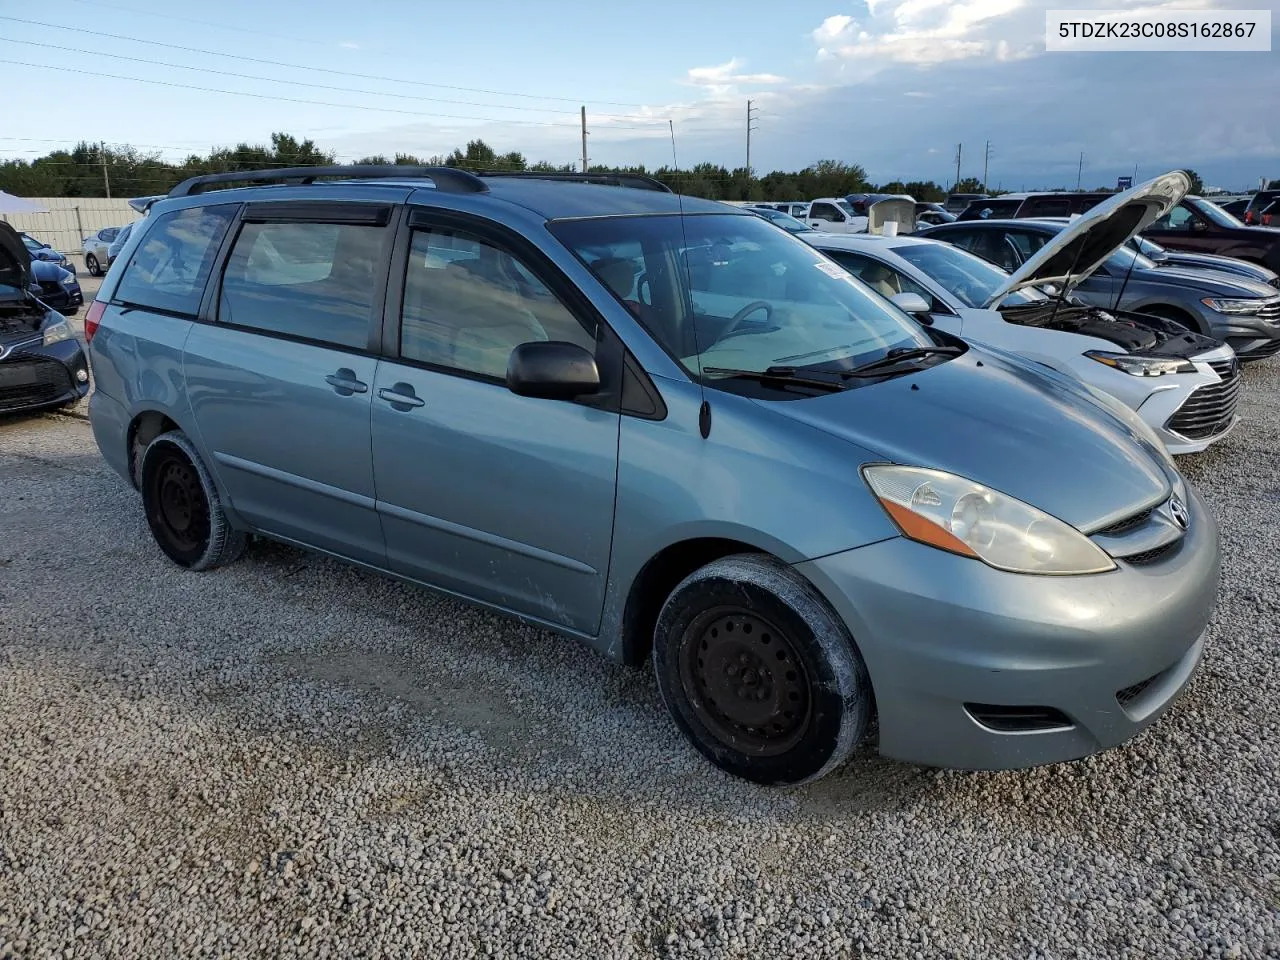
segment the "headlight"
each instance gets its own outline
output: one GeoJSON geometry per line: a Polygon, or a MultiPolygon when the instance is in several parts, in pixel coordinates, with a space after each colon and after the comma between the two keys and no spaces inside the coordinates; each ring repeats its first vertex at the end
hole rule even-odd
{"type": "Polygon", "coordinates": [[[1073,527],[1029,505],[967,479],[937,470],[897,465],[871,465],[862,470],[868,485],[905,537],[940,549],[980,560],[997,569],[1030,574],[1089,574],[1113,570],[1116,564],[1099,547],[1073,527]]]}
{"type": "Polygon", "coordinates": [[[1197,370],[1192,362],[1185,359],[1148,357],[1093,350],[1085,352],[1084,356],[1134,376],[1149,377],[1156,377],[1168,374],[1185,373],[1193,373],[1197,370]]]}
{"type": "Polygon", "coordinates": [[[1233,315],[1255,315],[1266,301],[1260,298],[1244,299],[1225,299],[1205,298],[1201,302],[1210,309],[1221,313],[1233,315]]]}
{"type": "Polygon", "coordinates": [[[66,320],[60,320],[46,327],[43,333],[43,345],[49,345],[64,340],[70,339],[73,335],[70,327],[66,320]]]}

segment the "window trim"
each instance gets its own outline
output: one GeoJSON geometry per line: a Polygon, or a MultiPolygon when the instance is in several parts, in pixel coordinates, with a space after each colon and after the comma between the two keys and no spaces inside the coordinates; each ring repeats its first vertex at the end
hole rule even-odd
{"type": "MultiPolygon", "coordinates": [[[[517,232],[487,218],[454,210],[406,204],[398,221],[394,251],[389,259],[391,272],[388,282],[379,348],[383,359],[412,368],[493,385],[508,390],[505,379],[446,365],[435,364],[403,356],[400,349],[401,323],[411,248],[415,231],[450,230],[464,233],[509,255],[540,281],[580,325],[585,333],[593,321],[597,328],[595,358],[601,376],[602,390],[597,394],[567,402],[620,413],[632,413],[621,407],[623,381],[628,354],[621,339],[585,295],[543,251],[517,232]]],[[[646,372],[640,384],[650,396],[656,394],[656,388],[646,372]]],[[[659,394],[659,411],[666,416],[659,394]]]]}
{"type": "MultiPolygon", "coordinates": [[[[222,328],[374,359],[379,357],[379,329],[387,295],[388,263],[395,239],[395,231],[391,224],[379,226],[342,218],[342,209],[348,202],[340,200],[301,200],[297,201],[269,201],[271,206],[282,209],[291,204],[296,205],[296,212],[307,216],[287,215],[280,218],[248,215],[247,208],[253,204],[243,204],[231,226],[218,253],[218,266],[215,283],[209,283],[201,315],[202,322],[222,328]],[[367,320],[367,337],[365,347],[360,347],[224,321],[218,316],[226,270],[236,243],[246,224],[311,223],[341,226],[371,226],[383,231],[377,263],[384,266],[375,266],[373,280],[374,289],[367,320]],[[333,219],[323,216],[324,209],[333,211],[333,219]]],[[[387,219],[392,221],[392,204],[381,204],[387,208],[387,219]]]]}

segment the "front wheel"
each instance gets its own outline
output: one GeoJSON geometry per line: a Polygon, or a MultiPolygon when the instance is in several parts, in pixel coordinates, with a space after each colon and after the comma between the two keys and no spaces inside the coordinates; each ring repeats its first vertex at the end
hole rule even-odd
{"type": "Polygon", "coordinates": [[[101,276],[102,271],[98,260],[94,254],[87,254],[85,259],[87,270],[92,277],[97,277],[101,276]]]}
{"type": "Polygon", "coordinates": [[[232,562],[243,553],[247,542],[246,534],[232,528],[222,508],[216,488],[191,441],[180,431],[174,430],[156,437],[143,452],[141,471],[141,489],[146,519],[157,543],[165,554],[177,564],[193,571],[202,571],[232,562]]]}
{"type": "Polygon", "coordinates": [[[654,647],[654,666],[661,697],[683,733],[706,758],[729,773],[761,784],[795,784],[818,779],[845,762],[865,735],[875,709],[867,670],[845,626],[811,585],[781,561],[761,555],[743,554],[720,559],[694,572],[675,588],[659,615],[654,647]]]}

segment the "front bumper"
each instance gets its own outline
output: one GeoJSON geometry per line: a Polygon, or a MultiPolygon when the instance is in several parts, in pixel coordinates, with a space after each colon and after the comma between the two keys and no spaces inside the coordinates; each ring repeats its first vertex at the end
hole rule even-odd
{"type": "Polygon", "coordinates": [[[1280,322],[1273,322],[1258,316],[1244,316],[1213,313],[1208,315],[1213,336],[1229,344],[1241,360],[1254,360],[1261,359],[1280,353],[1280,322]]]}
{"type": "Polygon", "coordinates": [[[69,338],[43,347],[37,340],[33,345],[18,348],[0,360],[0,415],[21,412],[29,412],[58,407],[74,402],[83,397],[89,391],[89,374],[88,361],[78,341],[69,338]]]}
{"type": "Polygon", "coordinates": [[[1120,744],[1150,725],[1168,708],[1194,672],[1202,653],[1204,632],[1216,600],[1220,565],[1217,527],[1196,493],[1188,488],[1190,527],[1177,548],[1145,566],[1118,561],[1118,570],[1093,576],[1043,577],[1007,574],[980,563],[899,538],[796,565],[843,616],[868,666],[879,716],[881,754],[921,765],[969,769],[1012,769],[1081,758],[1120,744]],[[999,730],[978,720],[968,705],[1046,709],[1062,716],[1066,725],[1036,730],[999,730]]]}

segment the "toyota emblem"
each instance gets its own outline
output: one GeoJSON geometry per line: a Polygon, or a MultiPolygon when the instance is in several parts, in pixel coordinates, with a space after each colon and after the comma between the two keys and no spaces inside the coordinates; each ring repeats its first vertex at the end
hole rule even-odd
{"type": "Polygon", "coordinates": [[[1170,513],[1177,524],[1181,529],[1186,530],[1189,525],[1189,513],[1183,501],[1175,494],[1170,501],[1170,513]]]}

